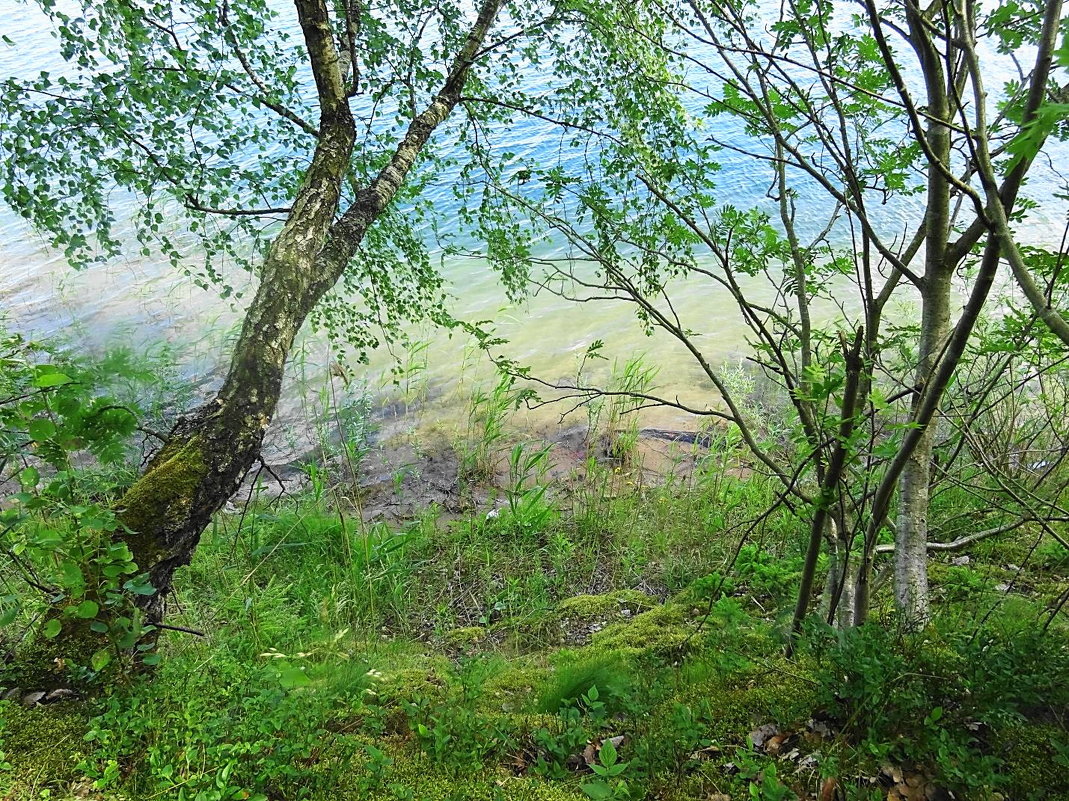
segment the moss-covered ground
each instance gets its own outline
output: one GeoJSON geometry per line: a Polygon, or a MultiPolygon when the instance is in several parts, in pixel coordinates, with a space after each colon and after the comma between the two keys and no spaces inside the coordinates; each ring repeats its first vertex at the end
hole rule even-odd
{"type": "Polygon", "coordinates": [[[565,490],[443,518],[435,508],[402,524],[362,523],[345,488],[256,505],[219,518],[181,578],[168,622],[200,633],[167,632],[160,666],[150,675],[111,677],[83,700],[32,708],[0,701],[0,799],[153,799],[295,801],[302,799],[448,800],[717,799],[1069,799],[1069,654],[1064,613],[1051,613],[1069,583],[1069,553],[1041,531],[1027,529],[975,546],[966,565],[954,553],[934,558],[931,572],[937,616],[926,631],[906,635],[895,628],[888,587],[877,583],[875,624],[847,634],[812,624],[792,660],[783,657],[784,633],[802,560],[805,532],[787,513],[747,526],[774,491],[762,478],[694,475],[650,487],[624,471],[593,466],[565,490]]]}

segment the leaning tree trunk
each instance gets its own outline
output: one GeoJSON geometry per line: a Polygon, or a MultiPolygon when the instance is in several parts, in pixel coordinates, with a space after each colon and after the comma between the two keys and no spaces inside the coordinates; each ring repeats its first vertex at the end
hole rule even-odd
{"type": "Polygon", "coordinates": [[[156,593],[142,600],[148,622],[161,622],[176,569],[190,562],[201,535],[211,518],[235,492],[256,458],[280,397],[283,373],[294,339],[314,305],[336,284],[369,228],[391,202],[432,133],[455,108],[473,62],[504,0],[485,0],[460,52],[456,55],[442,89],[425,110],[414,118],[388,164],[371,184],[359,192],[353,204],[335,222],[341,190],[350,163],[355,129],[324,0],[295,0],[321,103],[319,136],[311,165],[304,177],[288,220],[267,254],[258,290],[247,312],[226,379],[215,398],[179,421],[165,445],[118,504],[120,519],[131,531],[128,540],[137,565],[146,570],[156,593]]]}
{"type": "Polygon", "coordinates": [[[297,333],[322,292],[317,259],[337,212],[342,183],[350,164],[356,127],[348,105],[326,7],[322,0],[297,0],[297,8],[316,82],[321,107],[319,134],[313,158],[284,227],[271,246],[263,266],[259,287],[248,309],[224,384],[214,399],[177,422],[166,443],[118,504],[120,521],[132,532],[127,539],[137,565],[146,570],[156,593],[142,601],[150,621],[159,622],[163,616],[163,604],[176,569],[188,563],[202,533],[214,513],[231,497],[258,455],[264,433],[276,410],[287,356],[297,333]]]}

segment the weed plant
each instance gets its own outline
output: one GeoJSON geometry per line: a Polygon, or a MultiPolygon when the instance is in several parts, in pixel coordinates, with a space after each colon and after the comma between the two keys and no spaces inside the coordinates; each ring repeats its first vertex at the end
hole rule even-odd
{"type": "Polygon", "coordinates": [[[502,374],[493,389],[487,390],[480,386],[473,389],[469,405],[467,434],[458,445],[458,451],[461,455],[460,475],[463,480],[475,483],[487,481],[493,477],[499,448],[505,436],[505,424],[509,414],[519,402],[519,396],[515,390],[515,378],[502,374]]]}
{"type": "Polygon", "coordinates": [[[606,457],[613,463],[631,465],[638,452],[639,424],[636,412],[645,402],[641,396],[654,388],[658,367],[646,364],[643,355],[636,355],[622,363],[614,362],[606,393],[586,404],[587,413],[588,443],[593,455],[606,457]]]}

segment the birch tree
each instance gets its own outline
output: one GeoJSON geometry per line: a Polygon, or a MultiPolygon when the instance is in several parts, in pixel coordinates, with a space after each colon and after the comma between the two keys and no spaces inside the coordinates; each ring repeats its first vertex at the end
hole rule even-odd
{"type": "Polygon", "coordinates": [[[63,73],[3,81],[0,139],[5,154],[2,185],[5,200],[50,237],[75,265],[87,266],[129,245],[116,231],[109,195],[129,191],[142,206],[133,223],[146,255],[161,254],[180,266],[190,264],[181,234],[198,233],[205,266],[195,277],[231,292],[223,261],[246,262],[258,277],[221,387],[207,403],[180,418],[163,445],[116,506],[133,557],[152,589],[138,598],[148,623],[161,622],[176,570],[190,561],[202,532],[254,464],[277,404],[293,340],[311,314],[326,315],[358,348],[375,345],[380,328],[435,312],[440,286],[419,233],[419,185],[409,183],[414,172],[434,166],[453,143],[441,134],[465,90],[496,63],[503,81],[513,69],[505,50],[524,45],[524,24],[538,28],[550,10],[532,6],[506,15],[503,0],[428,4],[294,1],[300,38],[294,41],[263,2],[138,2],[111,0],[77,7],[40,3],[54,24],[66,66],[63,73]],[[328,294],[339,282],[345,292],[328,294]]]}

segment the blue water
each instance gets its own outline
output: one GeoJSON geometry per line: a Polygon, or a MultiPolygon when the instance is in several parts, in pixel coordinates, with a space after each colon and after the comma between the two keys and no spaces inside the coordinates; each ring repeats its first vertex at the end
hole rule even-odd
{"type": "MultiPolygon", "coordinates": [[[[128,254],[82,273],[74,273],[19,217],[0,209],[0,299],[13,327],[44,334],[66,332],[96,347],[116,337],[143,343],[162,340],[194,344],[196,369],[208,372],[225,358],[226,347],[219,337],[240,316],[240,306],[197,288],[158,258],[128,254]]],[[[552,379],[572,374],[579,353],[594,339],[608,340],[619,357],[645,351],[661,368],[666,391],[697,403],[709,397],[709,387],[687,356],[663,337],[646,338],[624,304],[585,304],[577,307],[544,292],[523,305],[509,304],[495,275],[479,257],[448,258],[442,266],[452,285],[454,311],[465,319],[497,319],[500,331],[514,342],[509,353],[552,379]]],[[[0,75],[26,76],[46,69],[57,75],[69,68],[59,59],[50,26],[33,4],[0,0],[0,32],[15,41],[14,47],[0,43],[0,75]]],[[[690,282],[676,295],[677,309],[692,328],[705,333],[698,338],[713,363],[736,360],[746,353],[745,328],[731,299],[696,280],[690,282]]],[[[1053,197],[1065,183],[1056,167],[1069,163],[1065,147],[1057,146],[1050,158],[1037,165],[1025,193],[1042,203],[1017,230],[1022,242],[1047,244],[1059,241],[1066,216],[1066,203],[1053,197]]],[[[492,131],[497,150],[517,153],[517,160],[579,168],[584,155],[568,146],[570,137],[537,120],[527,120],[506,131],[492,131]]],[[[760,207],[774,213],[768,170],[741,155],[724,150],[718,156],[717,197],[740,208],[760,207]]],[[[431,380],[446,383],[455,380],[459,367],[472,361],[463,341],[422,329],[415,334],[432,342],[427,373],[431,380]]],[[[811,235],[824,226],[831,204],[812,180],[793,177],[802,235],[811,235]]],[[[923,195],[872,207],[876,228],[893,237],[919,219],[923,195]]],[[[427,189],[441,229],[455,232],[456,202],[448,175],[427,189]]],[[[984,70],[991,90],[1013,74],[1011,62],[987,51],[984,70]]],[[[709,134],[746,146],[749,142],[733,120],[719,118],[707,122],[709,134]]],[[[116,196],[116,213],[121,224],[136,209],[136,198],[116,196]]],[[[559,240],[541,243],[540,255],[560,255],[565,247],[559,240]]],[[[547,76],[530,75],[532,91],[551,91],[552,85],[547,76]]],[[[290,5],[282,2],[279,25],[295,27],[290,5]]],[[[386,370],[392,358],[387,353],[373,359],[373,370],[386,370]]],[[[773,289],[752,284],[759,297],[773,298],[773,289]]],[[[848,230],[840,226],[836,235],[840,244],[848,242],[848,230]]],[[[233,274],[237,284],[249,279],[233,274]]],[[[321,343],[309,347],[322,353],[321,343]]],[[[266,154],[277,159],[286,154],[266,154]]]]}

